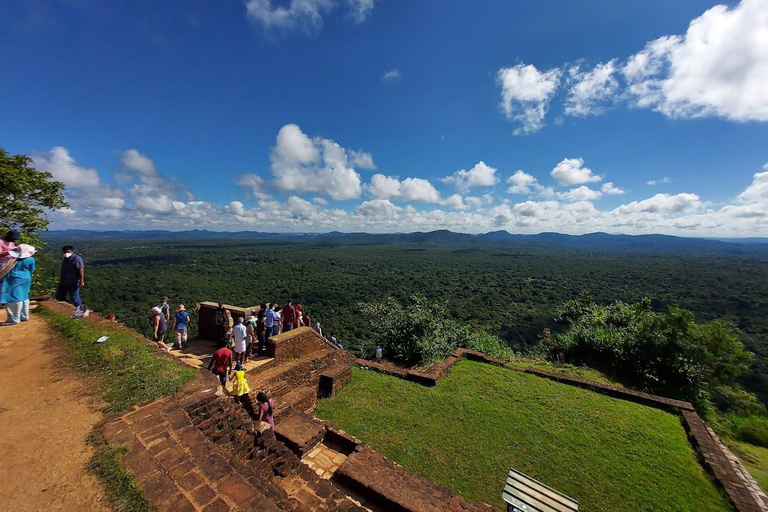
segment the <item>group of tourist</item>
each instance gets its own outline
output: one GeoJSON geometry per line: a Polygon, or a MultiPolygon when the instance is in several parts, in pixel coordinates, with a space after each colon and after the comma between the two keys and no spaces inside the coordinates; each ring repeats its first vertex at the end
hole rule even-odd
{"type": "Polygon", "coordinates": [[[163,302],[159,305],[152,308],[152,324],[153,340],[157,345],[159,349],[166,352],[171,352],[174,343],[179,351],[180,350],[188,347],[188,326],[190,322],[190,317],[183,303],[178,305],[171,325],[170,308],[168,301],[168,297],[163,297],[163,302]],[[174,339],[166,343],[165,336],[169,329],[169,323],[174,334],[174,339]]]}
{"type": "MultiPolygon", "coordinates": [[[[5,304],[6,314],[6,320],[0,326],[14,326],[29,319],[29,296],[36,265],[35,257],[36,248],[28,244],[17,244],[21,237],[21,233],[16,229],[9,229],[0,240],[0,277],[3,281],[0,285],[0,303],[5,304]]],[[[74,253],[74,246],[67,245],[62,248],[62,263],[59,281],[55,295],[57,300],[66,300],[68,294],[76,308],[72,316],[77,317],[83,315],[78,313],[82,307],[79,291],[84,287],[84,265],[82,257],[74,253]]]]}

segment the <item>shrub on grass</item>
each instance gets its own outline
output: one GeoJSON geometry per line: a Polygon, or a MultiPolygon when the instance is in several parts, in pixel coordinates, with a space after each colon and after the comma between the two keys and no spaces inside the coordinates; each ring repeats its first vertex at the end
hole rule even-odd
{"type": "Polygon", "coordinates": [[[380,345],[386,357],[409,364],[425,365],[445,359],[458,347],[465,347],[480,351],[497,358],[508,358],[513,353],[498,337],[481,331],[475,331],[468,325],[448,318],[446,303],[432,301],[423,296],[414,295],[409,304],[404,305],[391,297],[382,302],[364,303],[359,305],[364,317],[370,324],[374,344],[380,345]]]}
{"type": "Polygon", "coordinates": [[[47,308],[39,308],[40,313],[46,320],[53,331],[61,338],[75,368],[97,378],[102,397],[107,403],[107,412],[120,412],[136,404],[175,394],[179,391],[184,384],[192,380],[197,374],[196,370],[184,367],[176,361],[162,357],[157,353],[157,349],[148,345],[146,339],[134,332],[124,332],[102,329],[84,320],[74,320],[47,308]],[[106,342],[98,344],[94,341],[104,335],[110,336],[106,342]]]}
{"type": "Polygon", "coordinates": [[[567,361],[591,366],[610,374],[619,376],[629,385],[652,393],[689,400],[701,406],[706,404],[712,390],[736,385],[736,378],[747,371],[752,354],[746,351],[739,337],[738,330],[726,322],[716,320],[705,324],[697,323],[691,311],[671,306],[664,312],[653,312],[649,298],[633,304],[617,302],[607,306],[596,305],[587,295],[565,304],[556,320],[566,329],[545,340],[545,349],[550,357],[564,356],[567,361]]]}

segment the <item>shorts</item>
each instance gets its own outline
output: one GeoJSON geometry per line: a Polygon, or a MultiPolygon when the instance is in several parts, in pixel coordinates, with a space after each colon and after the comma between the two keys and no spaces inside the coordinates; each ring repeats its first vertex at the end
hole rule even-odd
{"type": "Polygon", "coordinates": [[[158,335],[153,337],[153,341],[157,343],[159,343],[163,342],[165,332],[161,333],[158,333],[158,335]]]}

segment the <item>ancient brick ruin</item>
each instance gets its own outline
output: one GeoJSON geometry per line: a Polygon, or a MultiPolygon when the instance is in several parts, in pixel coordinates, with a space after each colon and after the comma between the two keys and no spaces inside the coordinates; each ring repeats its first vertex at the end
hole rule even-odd
{"type": "MultiPolygon", "coordinates": [[[[179,395],[140,406],[105,425],[101,431],[108,442],[125,444],[127,451],[122,461],[135,478],[154,507],[160,511],[219,511],[238,510],[281,511],[494,511],[491,506],[470,501],[399,466],[355,438],[312,416],[317,398],[334,393],[349,381],[353,363],[425,385],[434,385],[462,358],[508,367],[507,363],[470,350],[459,349],[443,362],[421,372],[354,358],[323,339],[314,330],[304,327],[269,339],[267,359],[246,374],[252,391],[268,390],[276,404],[274,431],[265,424],[254,421],[254,396],[248,396],[240,403],[221,391],[217,378],[203,370],[179,395]]],[[[768,511],[768,498],[688,403],[536,369],[516,369],[546,378],[679,414],[693,444],[698,447],[704,462],[726,491],[735,509],[740,512],[768,511]]],[[[88,320],[119,330],[126,328],[92,315],[88,320]]],[[[47,307],[69,311],[69,307],[52,302],[47,307]]]]}

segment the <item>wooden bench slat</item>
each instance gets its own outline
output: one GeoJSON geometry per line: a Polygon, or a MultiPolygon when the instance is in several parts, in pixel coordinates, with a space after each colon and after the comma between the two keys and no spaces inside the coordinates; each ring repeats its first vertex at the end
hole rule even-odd
{"type": "Polygon", "coordinates": [[[577,508],[578,501],[530,477],[511,468],[508,477],[518,479],[531,486],[535,486],[541,492],[548,495],[554,499],[569,505],[572,508],[577,508]]]}
{"type": "Polygon", "coordinates": [[[542,512],[560,512],[569,511],[570,509],[563,508],[560,504],[538,493],[530,488],[519,486],[513,486],[509,484],[505,486],[505,492],[514,496],[527,505],[535,507],[542,512]]]}
{"type": "Polygon", "coordinates": [[[573,499],[518,471],[511,469],[502,495],[505,502],[528,512],[578,512],[578,502],[573,499]]]}

